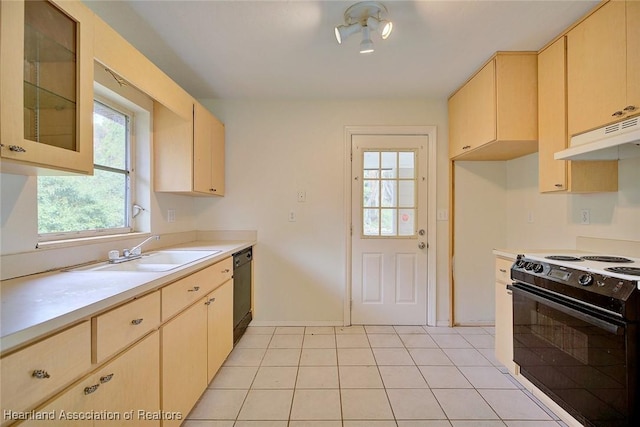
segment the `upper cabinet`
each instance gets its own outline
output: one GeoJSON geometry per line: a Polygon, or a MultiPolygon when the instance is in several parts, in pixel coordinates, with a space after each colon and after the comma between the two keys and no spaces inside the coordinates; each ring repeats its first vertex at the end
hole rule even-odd
{"type": "Polygon", "coordinates": [[[224,125],[220,122],[205,108],[197,102],[193,104],[193,114],[191,120],[185,120],[157,102],[154,107],[154,190],[160,192],[169,192],[199,196],[212,195],[223,196],[225,191],[224,172],[224,125]]]}
{"type": "Polygon", "coordinates": [[[487,63],[464,85],[449,98],[449,124],[450,158],[454,160],[507,160],[537,151],[537,56],[535,52],[499,52],[487,63]]]}
{"type": "Polygon", "coordinates": [[[568,32],[567,37],[568,109],[568,132],[570,136],[586,132],[640,113],[640,26],[640,1],[609,1],[568,32]]]}
{"type": "Polygon", "coordinates": [[[566,54],[566,37],[562,36],[538,54],[538,89],[539,181],[540,192],[578,192],[617,191],[618,161],[577,162],[558,160],[554,160],[554,153],[568,148],[566,95],[567,91],[566,54]]]}
{"type": "Polygon", "coordinates": [[[93,170],[93,13],[80,2],[44,0],[2,1],[0,5],[0,93],[0,118],[1,172],[31,175],[56,173],[51,170],[90,174],[93,170]]]}

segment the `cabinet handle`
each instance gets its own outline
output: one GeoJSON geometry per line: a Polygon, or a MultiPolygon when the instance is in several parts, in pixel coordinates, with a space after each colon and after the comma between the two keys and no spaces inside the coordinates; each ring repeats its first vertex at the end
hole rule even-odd
{"type": "Polygon", "coordinates": [[[84,392],[85,396],[86,395],[93,393],[99,388],[100,384],[96,384],[91,386],[85,387],[84,392]]]}
{"type": "Polygon", "coordinates": [[[113,378],[114,374],[115,373],[112,373],[105,376],[100,377],[100,383],[102,383],[103,384],[108,382],[113,378]]]}
{"type": "Polygon", "coordinates": [[[50,374],[47,371],[43,370],[34,370],[32,374],[33,377],[40,379],[45,379],[50,378],[50,374]]]}
{"type": "Polygon", "coordinates": [[[467,145],[462,147],[463,150],[466,150],[472,147],[469,145],[467,145]]]}
{"type": "Polygon", "coordinates": [[[214,302],[215,302],[215,298],[216,297],[212,298],[205,302],[205,305],[209,305],[214,302]]]}
{"type": "Polygon", "coordinates": [[[188,290],[188,292],[196,292],[201,288],[198,286],[194,286],[193,288],[188,290]]]}
{"type": "Polygon", "coordinates": [[[556,186],[554,187],[561,188],[563,187],[563,184],[558,184],[560,183],[554,185],[556,186]]]}
{"type": "Polygon", "coordinates": [[[500,272],[505,273],[506,273],[506,269],[501,269],[503,268],[499,269],[500,272]]]}
{"type": "Polygon", "coordinates": [[[229,273],[230,271],[230,269],[224,269],[226,270],[222,270],[221,273],[229,273]]]}
{"type": "Polygon", "coordinates": [[[9,145],[9,149],[10,151],[23,153],[26,152],[26,149],[22,148],[24,147],[13,145],[9,145]]]}
{"type": "Polygon", "coordinates": [[[629,112],[632,112],[636,110],[637,108],[637,107],[633,105],[630,105],[626,107],[622,110],[629,112]]]}
{"type": "Polygon", "coordinates": [[[139,318],[137,319],[133,319],[131,322],[132,325],[138,325],[142,323],[143,322],[143,318],[139,318]]]}
{"type": "Polygon", "coordinates": [[[511,291],[507,291],[508,296],[509,295],[512,295],[514,293],[511,291]]]}
{"type": "Polygon", "coordinates": [[[612,114],[612,117],[620,117],[624,115],[625,113],[622,111],[617,111],[612,114]]]}
{"type": "Polygon", "coordinates": [[[210,188],[209,191],[211,192],[215,192],[218,191],[214,188],[210,188]]]}

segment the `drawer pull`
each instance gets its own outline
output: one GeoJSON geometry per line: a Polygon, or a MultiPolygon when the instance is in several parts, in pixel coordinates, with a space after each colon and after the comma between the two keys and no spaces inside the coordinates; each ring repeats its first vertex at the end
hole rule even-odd
{"type": "Polygon", "coordinates": [[[26,149],[22,148],[24,147],[13,145],[9,145],[9,150],[13,152],[17,152],[22,153],[26,152],[26,149]]]}
{"type": "Polygon", "coordinates": [[[84,392],[85,395],[89,395],[89,394],[93,393],[99,388],[100,384],[96,384],[91,386],[85,387],[84,392]]]}
{"type": "Polygon", "coordinates": [[[562,188],[563,186],[563,184],[559,184],[558,182],[558,184],[554,184],[554,186],[558,188],[562,188]]]}
{"type": "Polygon", "coordinates": [[[138,325],[142,323],[143,322],[143,318],[139,318],[137,319],[133,319],[131,322],[132,325],[138,325]]]}
{"type": "Polygon", "coordinates": [[[214,302],[215,302],[215,298],[213,298],[209,299],[209,300],[205,302],[205,305],[209,305],[214,302]]]}
{"type": "Polygon", "coordinates": [[[637,107],[633,105],[630,105],[626,107],[622,110],[629,112],[632,112],[636,110],[637,108],[637,107]]]}
{"type": "Polygon", "coordinates": [[[617,111],[612,114],[612,117],[620,117],[624,115],[625,113],[622,111],[617,111]]]}
{"type": "Polygon", "coordinates": [[[100,379],[100,383],[102,383],[103,384],[108,382],[113,378],[114,374],[112,373],[105,376],[102,376],[100,379]]]}
{"type": "Polygon", "coordinates": [[[230,269],[224,269],[226,270],[222,270],[221,273],[229,273],[230,271],[230,269]]]}
{"type": "Polygon", "coordinates": [[[193,288],[188,290],[188,292],[196,292],[201,288],[198,286],[194,286],[193,288]]]}
{"type": "Polygon", "coordinates": [[[467,146],[463,146],[462,149],[465,150],[469,149],[472,147],[469,145],[465,145],[467,146]]]}
{"type": "Polygon", "coordinates": [[[507,272],[506,269],[501,269],[503,268],[499,269],[500,272],[505,273],[507,272]]]}
{"type": "Polygon", "coordinates": [[[50,374],[47,371],[43,370],[34,370],[32,374],[33,377],[40,379],[45,379],[50,378],[50,374]]]}

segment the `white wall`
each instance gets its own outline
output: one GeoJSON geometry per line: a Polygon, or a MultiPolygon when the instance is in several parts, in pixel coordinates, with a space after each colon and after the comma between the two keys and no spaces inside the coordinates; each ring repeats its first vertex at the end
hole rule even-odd
{"type": "MultiPolygon", "coordinates": [[[[438,134],[438,185],[437,204],[439,208],[448,208],[447,132],[446,101],[396,100],[320,101],[231,101],[199,100],[226,124],[226,197],[219,199],[196,199],[197,225],[198,230],[216,229],[231,230],[253,229],[258,231],[255,271],[257,321],[295,324],[326,323],[342,324],[343,318],[343,303],[345,291],[345,264],[346,254],[344,182],[345,178],[345,125],[436,125],[438,134]],[[306,191],[307,202],[298,204],[295,196],[298,190],[306,191]],[[297,222],[287,221],[290,209],[297,213],[297,222]]],[[[438,222],[438,266],[445,266],[438,271],[438,319],[446,321],[448,316],[447,222],[438,222]]]]}

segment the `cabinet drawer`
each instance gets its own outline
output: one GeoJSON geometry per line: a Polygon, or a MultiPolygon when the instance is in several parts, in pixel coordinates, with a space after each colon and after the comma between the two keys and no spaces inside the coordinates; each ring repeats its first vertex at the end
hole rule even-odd
{"type": "Polygon", "coordinates": [[[162,321],[167,320],[197,300],[203,297],[220,285],[231,278],[233,273],[233,259],[230,257],[165,287],[161,290],[162,294],[162,321]]]}
{"type": "Polygon", "coordinates": [[[496,281],[507,284],[511,282],[510,275],[510,270],[515,260],[508,259],[506,258],[496,257],[496,268],[495,266],[496,281]]]}
{"type": "Polygon", "coordinates": [[[100,363],[110,356],[117,352],[159,325],[160,319],[160,296],[158,291],[132,301],[92,319],[92,340],[93,346],[92,363],[100,363]]]}
{"type": "Polygon", "coordinates": [[[1,371],[1,404],[2,410],[23,411],[57,391],[89,369],[91,365],[91,324],[87,321],[43,340],[15,353],[9,355],[0,359],[1,371]]]}

